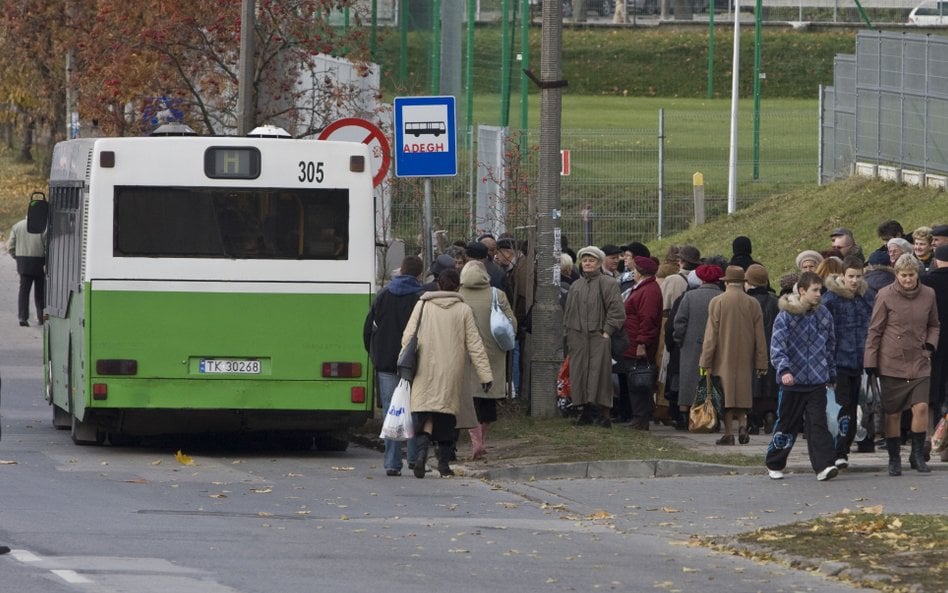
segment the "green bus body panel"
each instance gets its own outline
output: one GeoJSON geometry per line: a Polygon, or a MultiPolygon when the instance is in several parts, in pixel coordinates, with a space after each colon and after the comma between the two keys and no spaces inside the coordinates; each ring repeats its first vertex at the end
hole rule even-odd
{"type": "Polygon", "coordinates": [[[370,303],[369,286],[364,294],[313,294],[210,292],[91,291],[86,283],[86,348],[84,360],[88,376],[84,404],[91,408],[297,410],[372,411],[371,370],[362,340],[362,324],[370,303]],[[261,361],[260,374],[200,374],[199,361],[203,359],[251,359],[261,361]],[[96,361],[104,359],[129,359],[138,361],[136,376],[96,375],[96,361]],[[361,363],[361,376],[352,378],[322,378],[323,362],[361,363]],[[92,384],[105,383],[108,387],[107,400],[92,399],[92,384]],[[351,387],[365,387],[366,402],[351,403],[351,387]]]}

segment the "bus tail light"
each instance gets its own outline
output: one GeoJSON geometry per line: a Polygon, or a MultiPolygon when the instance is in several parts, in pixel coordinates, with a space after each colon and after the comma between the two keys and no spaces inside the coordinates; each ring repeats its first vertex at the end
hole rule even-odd
{"type": "Polygon", "coordinates": [[[125,359],[98,359],[96,362],[96,373],[99,375],[137,375],[137,360],[125,359]]]}
{"type": "Polygon", "coordinates": [[[352,387],[351,392],[351,403],[361,404],[365,402],[365,387],[359,386],[357,387],[352,387]]]}
{"type": "Polygon", "coordinates": [[[334,378],[358,378],[362,376],[361,363],[355,362],[324,362],[322,365],[322,376],[334,378]]]}
{"type": "Polygon", "coordinates": [[[93,383],[93,400],[107,400],[108,390],[107,384],[103,383],[93,383]]]}

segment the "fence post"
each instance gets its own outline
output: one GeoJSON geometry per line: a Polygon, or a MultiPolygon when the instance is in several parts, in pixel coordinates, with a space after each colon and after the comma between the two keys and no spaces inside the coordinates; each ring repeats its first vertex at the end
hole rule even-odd
{"type": "Polygon", "coordinates": [[[658,149],[658,189],[657,236],[660,240],[663,234],[664,220],[664,167],[665,163],[664,150],[665,129],[664,120],[664,109],[660,107],[659,112],[658,149]]]}
{"type": "Polygon", "coordinates": [[[818,89],[818,114],[819,112],[818,122],[818,185],[823,185],[823,167],[824,145],[823,147],[824,137],[823,133],[824,115],[824,95],[823,97],[824,88],[823,84],[819,84],[818,89]]]}
{"type": "Polygon", "coordinates": [[[705,223],[705,206],[704,185],[703,174],[700,172],[695,172],[693,176],[694,209],[695,213],[695,225],[700,225],[705,223]]]}

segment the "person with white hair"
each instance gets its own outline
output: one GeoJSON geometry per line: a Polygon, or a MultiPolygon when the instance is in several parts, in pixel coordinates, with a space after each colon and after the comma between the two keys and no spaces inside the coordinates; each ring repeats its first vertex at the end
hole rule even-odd
{"type": "Polygon", "coordinates": [[[909,254],[913,256],[913,245],[903,238],[899,237],[895,237],[888,240],[886,245],[889,256],[889,265],[895,267],[896,262],[902,255],[909,254]]]}

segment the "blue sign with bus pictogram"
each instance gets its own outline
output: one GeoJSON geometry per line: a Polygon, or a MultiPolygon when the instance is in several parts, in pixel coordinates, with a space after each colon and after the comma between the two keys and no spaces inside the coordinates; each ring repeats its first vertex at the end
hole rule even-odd
{"type": "Polygon", "coordinates": [[[425,96],[423,97],[396,97],[394,101],[395,133],[395,173],[397,177],[428,177],[457,175],[457,156],[455,96],[425,96]]]}

